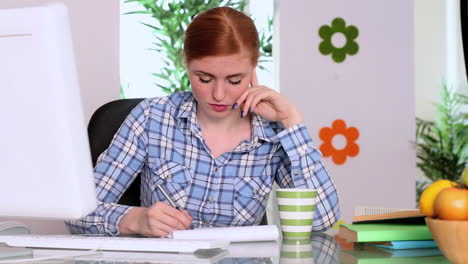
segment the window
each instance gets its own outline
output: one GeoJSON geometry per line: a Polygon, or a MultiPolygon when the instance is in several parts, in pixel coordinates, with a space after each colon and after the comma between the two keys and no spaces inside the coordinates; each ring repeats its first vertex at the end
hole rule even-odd
{"type": "MultiPolygon", "coordinates": [[[[120,9],[121,16],[120,23],[120,72],[121,94],[123,98],[152,97],[163,96],[167,95],[154,83],[158,80],[151,75],[155,73],[164,66],[161,58],[161,54],[151,49],[154,48],[153,43],[156,40],[150,28],[141,23],[153,24],[154,20],[149,14],[125,14],[129,12],[145,10],[142,6],[135,2],[130,2],[126,3],[121,0],[120,9]]],[[[248,8],[254,19],[259,32],[264,31],[271,35],[267,26],[268,18],[272,18],[273,12],[273,0],[256,0],[250,2],[248,8]]],[[[271,58],[268,62],[261,62],[266,70],[258,70],[259,81],[264,85],[274,88],[273,77],[273,62],[271,58]]]]}

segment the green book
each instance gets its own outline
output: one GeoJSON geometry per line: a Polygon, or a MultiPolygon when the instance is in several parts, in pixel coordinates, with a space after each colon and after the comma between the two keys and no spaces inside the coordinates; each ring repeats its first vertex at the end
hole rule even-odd
{"type": "Polygon", "coordinates": [[[433,239],[431,233],[426,225],[416,225],[394,224],[344,224],[340,226],[339,236],[353,242],[370,242],[393,241],[420,240],[429,240],[433,239]]]}

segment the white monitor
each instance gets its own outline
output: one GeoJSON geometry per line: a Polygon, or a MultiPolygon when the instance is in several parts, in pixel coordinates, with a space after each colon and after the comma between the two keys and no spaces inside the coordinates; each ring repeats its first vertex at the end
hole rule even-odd
{"type": "Polygon", "coordinates": [[[80,218],[96,209],[97,203],[90,152],[80,95],[67,10],[63,4],[52,4],[39,7],[32,7],[16,9],[0,9],[0,89],[1,93],[0,114],[0,216],[26,218],[57,219],[75,219],[80,218]]]}

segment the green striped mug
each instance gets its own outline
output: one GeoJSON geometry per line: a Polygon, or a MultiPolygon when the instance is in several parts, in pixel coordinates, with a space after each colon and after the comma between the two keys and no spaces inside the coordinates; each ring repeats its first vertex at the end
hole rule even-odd
{"type": "Polygon", "coordinates": [[[287,188],[276,190],[282,234],[284,238],[310,238],[312,227],[317,195],[317,191],[313,189],[287,188]]]}

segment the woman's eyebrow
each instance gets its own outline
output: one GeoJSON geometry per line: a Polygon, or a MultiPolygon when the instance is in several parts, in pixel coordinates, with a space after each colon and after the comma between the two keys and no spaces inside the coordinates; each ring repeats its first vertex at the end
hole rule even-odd
{"type": "MultiPolygon", "coordinates": [[[[227,76],[226,78],[230,78],[241,77],[241,78],[247,75],[244,73],[235,73],[237,74],[232,74],[227,76]]],[[[194,71],[194,74],[201,75],[205,75],[209,76],[213,78],[215,77],[214,75],[203,71],[194,71]]]]}
{"type": "Polygon", "coordinates": [[[200,71],[194,71],[194,74],[201,75],[206,75],[211,77],[214,78],[214,75],[211,74],[206,72],[200,71]]]}
{"type": "Polygon", "coordinates": [[[241,78],[245,76],[247,74],[243,73],[238,73],[236,74],[228,75],[227,78],[241,77],[241,78]]]}

